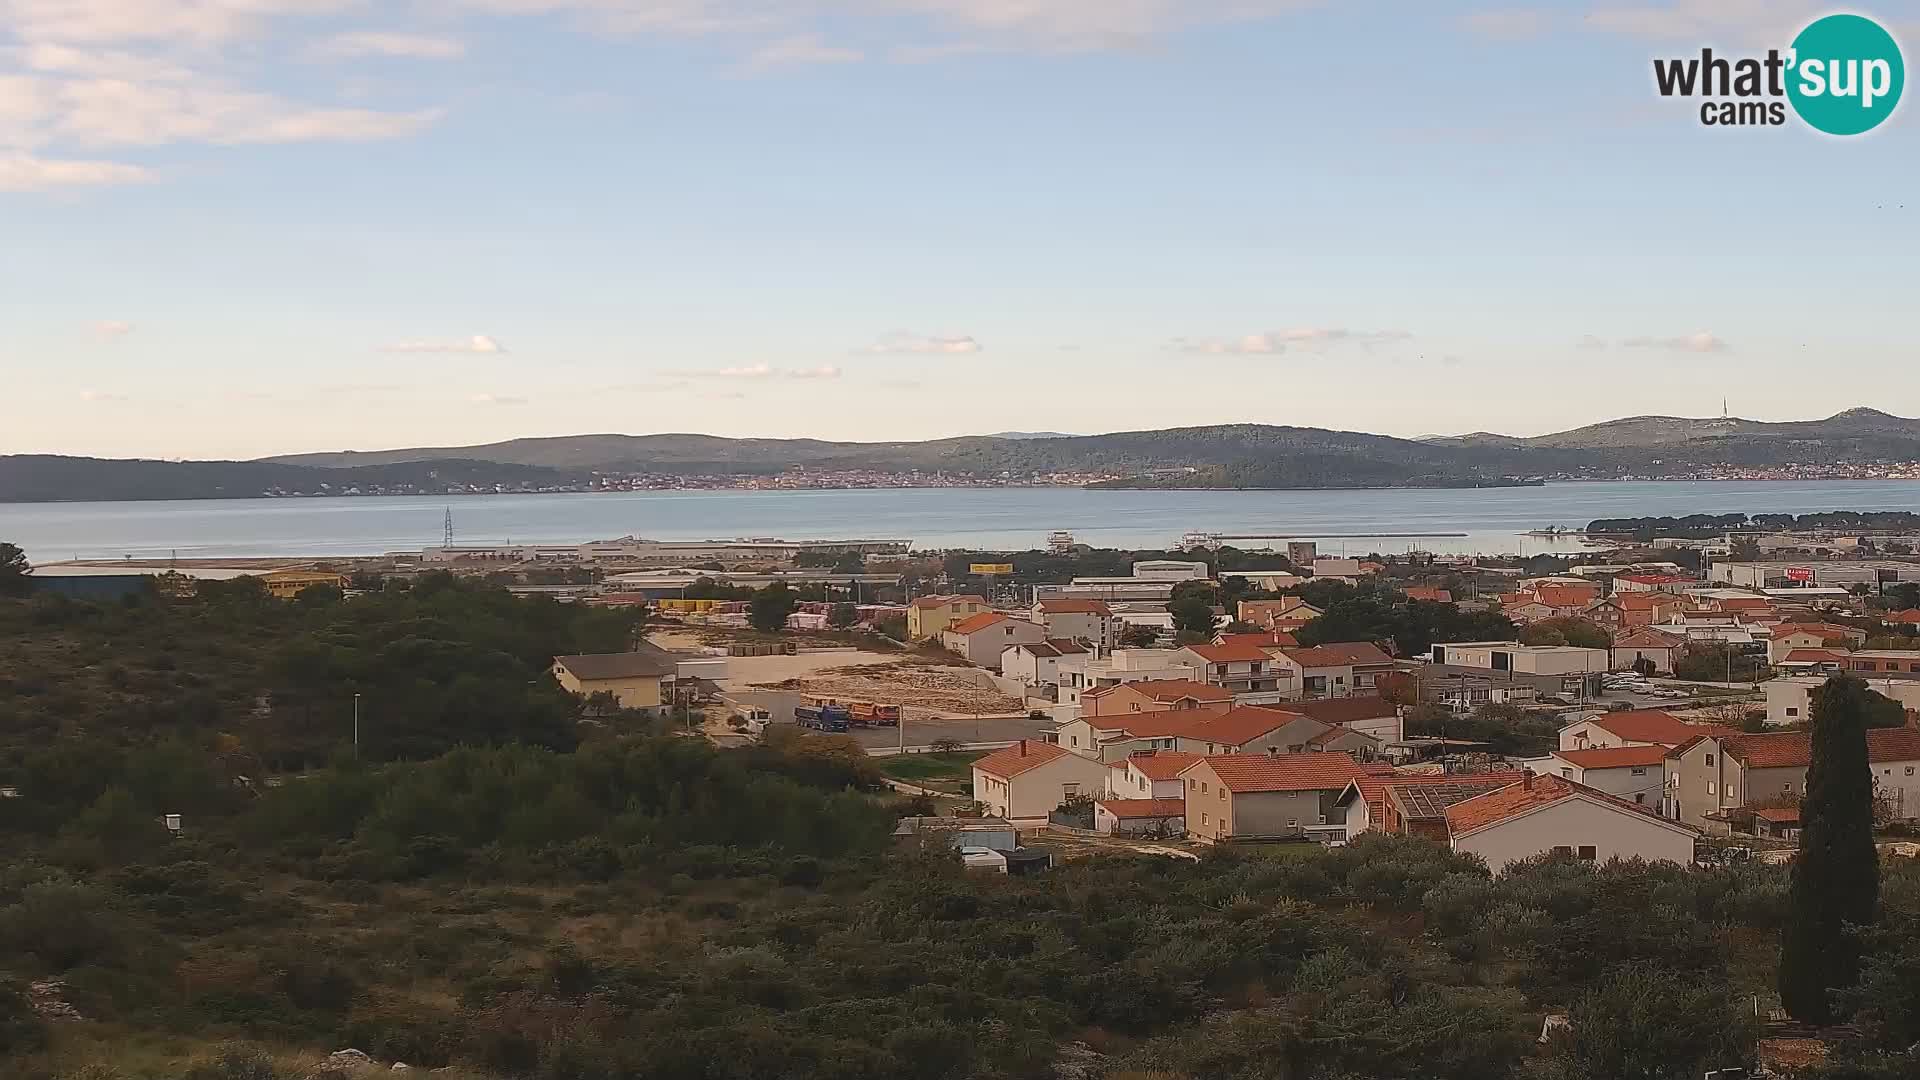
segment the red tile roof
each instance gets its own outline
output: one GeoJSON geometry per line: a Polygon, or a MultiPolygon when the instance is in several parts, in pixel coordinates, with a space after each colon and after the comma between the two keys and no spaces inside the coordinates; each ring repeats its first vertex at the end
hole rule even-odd
{"type": "Polygon", "coordinates": [[[1619,575],[1616,579],[1629,581],[1639,584],[1651,585],[1678,584],[1693,581],[1694,579],[1680,576],[1664,574],[1635,574],[1633,575],[1619,575]]]}
{"type": "Polygon", "coordinates": [[[1588,786],[1557,776],[1536,776],[1447,807],[1446,816],[1451,834],[1456,837],[1495,825],[1525,813],[1575,797],[1584,797],[1667,826],[1692,832],[1691,828],[1659,817],[1646,807],[1634,804],[1588,786]]]}
{"type": "Polygon", "coordinates": [[[1281,650],[1283,654],[1303,668],[1316,668],[1379,664],[1391,664],[1392,658],[1371,642],[1345,642],[1327,644],[1311,647],[1281,650]]]}
{"type": "Polygon", "coordinates": [[[1175,779],[1183,771],[1199,760],[1201,755],[1176,751],[1157,750],[1134,753],[1118,765],[1135,769],[1150,780],[1158,781],[1175,779]]]}
{"type": "MultiPolygon", "coordinates": [[[[1722,737],[1720,741],[1725,753],[1742,762],[1747,768],[1779,768],[1808,767],[1811,761],[1811,737],[1809,732],[1774,732],[1755,734],[1738,734],[1722,737]]],[[[1873,764],[1920,761],[1920,729],[1909,728],[1871,729],[1865,732],[1869,762],[1873,764]]]]}
{"type": "Polygon", "coordinates": [[[1124,737],[1145,738],[1190,737],[1199,724],[1219,714],[1211,710],[1196,708],[1181,709],[1083,717],[1094,730],[1101,731],[1113,730],[1122,732],[1124,737]]]}
{"type": "MultiPolygon", "coordinates": [[[[1865,636],[1865,632],[1851,627],[1820,622],[1816,623],[1782,622],[1773,628],[1774,637],[1777,638],[1797,633],[1810,634],[1821,637],[1823,641],[1838,638],[1848,639],[1865,636]]],[[[1913,613],[1920,616],[1920,610],[1913,613]]]]}
{"type": "Polygon", "coordinates": [[[1240,746],[1269,732],[1298,721],[1296,717],[1257,707],[1240,707],[1231,709],[1224,713],[1212,714],[1193,728],[1190,737],[1227,746],[1240,746]]]}
{"type": "Polygon", "coordinates": [[[1884,620],[1889,623],[1904,624],[1920,624],[1920,609],[1906,609],[1890,612],[1884,616],[1884,620]]]}
{"type": "Polygon", "coordinates": [[[1713,602],[1720,611],[1758,611],[1772,608],[1772,601],[1766,597],[1754,596],[1752,597],[1735,597],[1717,598],[1713,602]]]}
{"type": "Polygon", "coordinates": [[[1221,645],[1249,645],[1259,648],[1299,647],[1293,635],[1283,632],[1267,632],[1263,633],[1229,634],[1221,636],[1217,643],[1221,645]]]}
{"type": "MultiPolygon", "coordinates": [[[[1213,702],[1232,700],[1232,693],[1222,688],[1184,679],[1146,680],[1099,688],[1082,696],[1096,696],[1118,690],[1123,687],[1130,688],[1157,702],[1175,701],[1184,698],[1213,702]]],[[[1089,717],[1094,720],[1102,720],[1106,717],[1089,717]]]]}
{"type": "Polygon", "coordinates": [[[1661,606],[1666,606],[1679,603],[1678,599],[1670,595],[1647,592],[1623,592],[1612,595],[1611,600],[1624,610],[1649,610],[1661,606]]]}
{"type": "Polygon", "coordinates": [[[1261,707],[1273,711],[1306,716],[1326,724],[1345,725],[1363,720],[1393,717],[1398,711],[1396,706],[1377,695],[1358,696],[1291,702],[1261,707]]]}
{"type": "Polygon", "coordinates": [[[1642,628],[1616,638],[1613,644],[1613,649],[1630,648],[1646,649],[1661,648],[1674,648],[1683,645],[1687,639],[1652,628],[1642,628]]]}
{"type": "Polygon", "coordinates": [[[1215,645],[1198,644],[1186,646],[1186,648],[1210,663],[1261,662],[1269,661],[1272,657],[1266,652],[1256,645],[1226,644],[1215,645]]]}
{"type": "Polygon", "coordinates": [[[1799,807],[1758,807],[1750,808],[1752,813],[1757,817],[1777,823],[1798,823],[1801,819],[1801,811],[1799,807]]]}
{"type": "Polygon", "coordinates": [[[1370,821],[1377,827],[1384,818],[1385,802],[1390,789],[1400,786],[1443,786],[1472,787],[1495,783],[1503,786],[1524,779],[1524,774],[1518,770],[1507,770],[1473,774],[1399,773],[1390,769],[1384,775],[1371,766],[1360,766],[1362,774],[1353,782],[1359,796],[1368,802],[1370,821]]]}
{"type": "Polygon", "coordinates": [[[1556,750],[1552,755],[1584,769],[1604,769],[1628,767],[1643,767],[1663,764],[1667,751],[1664,745],[1653,745],[1579,750],[1556,750]]]}
{"type": "Polygon", "coordinates": [[[985,612],[968,617],[947,627],[947,632],[965,635],[969,635],[989,628],[1003,622],[1011,621],[1006,615],[994,612],[985,612]]]}
{"type": "Polygon", "coordinates": [[[1590,587],[1570,586],[1544,586],[1536,586],[1532,591],[1533,598],[1540,603],[1556,608],[1583,608],[1598,598],[1599,590],[1597,586],[1590,587]]]}
{"type": "Polygon", "coordinates": [[[1040,601],[1038,607],[1043,614],[1095,614],[1105,616],[1111,616],[1111,610],[1105,601],[1073,599],[1052,599],[1040,601]]]}
{"type": "Polygon", "coordinates": [[[1013,746],[1003,748],[973,763],[973,768],[999,778],[1008,780],[1069,755],[1069,751],[1054,744],[1022,739],[1013,746]]]}
{"type": "Polygon", "coordinates": [[[1449,590],[1429,587],[1406,587],[1403,592],[1407,599],[1446,603],[1452,603],[1452,596],[1449,590]]]}
{"type": "MultiPolygon", "coordinates": [[[[1223,786],[1237,794],[1289,791],[1340,790],[1362,775],[1349,755],[1342,753],[1306,753],[1302,754],[1266,755],[1249,754],[1206,757],[1204,762],[1219,778],[1223,786]]],[[[1188,771],[1202,767],[1197,762],[1188,771]]]]}
{"type": "Polygon", "coordinates": [[[1114,799],[1098,800],[1097,805],[1119,819],[1150,819],[1180,817],[1185,815],[1185,801],[1181,798],[1145,799],[1130,800],[1114,799]]]}
{"type": "Polygon", "coordinates": [[[1802,648],[1794,648],[1782,659],[1782,663],[1795,664],[1844,663],[1848,653],[1824,649],[1802,648]]]}
{"type": "Polygon", "coordinates": [[[1665,711],[1649,709],[1607,713],[1591,718],[1591,722],[1619,738],[1633,742],[1658,744],[1670,747],[1677,746],[1698,736],[1735,734],[1734,730],[1723,726],[1690,724],[1665,711]]]}
{"type": "Polygon", "coordinates": [[[986,601],[984,597],[972,594],[948,595],[943,594],[917,598],[911,601],[911,606],[923,609],[929,609],[938,608],[960,603],[970,603],[978,605],[985,605],[986,601]]]}

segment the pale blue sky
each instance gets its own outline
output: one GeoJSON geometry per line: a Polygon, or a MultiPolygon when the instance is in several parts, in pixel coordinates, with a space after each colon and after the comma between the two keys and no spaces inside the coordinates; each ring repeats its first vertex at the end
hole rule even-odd
{"type": "MultiPolygon", "coordinates": [[[[0,0],[0,451],[224,457],[607,431],[904,439],[1017,428],[1091,432],[1239,420],[1410,434],[1488,429],[1526,435],[1634,413],[1717,414],[1799,419],[1861,404],[1920,414],[1911,308],[1920,273],[1920,157],[1911,105],[1870,137],[1835,141],[1798,126],[1717,131],[1651,90],[1651,58],[1781,45],[1823,5],[1792,0],[1598,0],[1513,7],[1431,0],[0,0]]],[[[1909,0],[1859,9],[1918,41],[1909,0]]]]}

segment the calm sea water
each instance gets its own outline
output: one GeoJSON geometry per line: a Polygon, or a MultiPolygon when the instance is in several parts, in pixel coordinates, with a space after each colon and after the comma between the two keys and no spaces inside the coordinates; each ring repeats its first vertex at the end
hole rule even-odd
{"type": "Polygon", "coordinates": [[[1552,525],[1580,528],[1594,518],[1701,513],[1808,512],[1843,509],[1920,511],[1920,481],[1836,481],[1828,482],[1578,482],[1527,488],[1448,490],[1222,492],[1084,491],[1072,489],[951,489],[808,491],[713,491],[462,497],[385,497],[106,503],[0,504],[0,539],[20,545],[36,563],[77,558],[315,555],[369,555],[439,544],[446,510],[452,508],[457,543],[527,542],[568,543],[633,535],[659,539],[707,539],[752,536],[909,539],[922,548],[961,547],[1014,550],[1042,547],[1049,530],[1071,530],[1080,542],[1113,547],[1171,547],[1187,531],[1288,534],[1320,539],[1322,553],[1422,550],[1492,554],[1580,549],[1579,541],[1523,536],[1524,532],[1552,525]],[[1465,533],[1465,537],[1418,539],[1383,537],[1395,533],[1465,533]]]}

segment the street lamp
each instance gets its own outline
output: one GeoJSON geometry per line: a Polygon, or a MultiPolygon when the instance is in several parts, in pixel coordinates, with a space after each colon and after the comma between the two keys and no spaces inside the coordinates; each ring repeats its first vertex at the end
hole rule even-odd
{"type": "Polygon", "coordinates": [[[353,721],[352,732],[353,754],[356,759],[359,755],[360,739],[360,710],[361,694],[357,692],[353,694],[353,721]]]}

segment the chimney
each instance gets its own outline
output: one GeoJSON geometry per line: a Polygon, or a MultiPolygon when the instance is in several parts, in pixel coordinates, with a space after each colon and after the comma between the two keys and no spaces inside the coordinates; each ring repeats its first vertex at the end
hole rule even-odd
{"type": "Polygon", "coordinates": [[[1530,770],[1523,770],[1523,787],[1527,790],[1532,791],[1535,774],[1530,770]]]}
{"type": "Polygon", "coordinates": [[[1019,742],[1019,755],[1023,757],[1027,756],[1027,740],[1021,739],[1019,742]]]}

